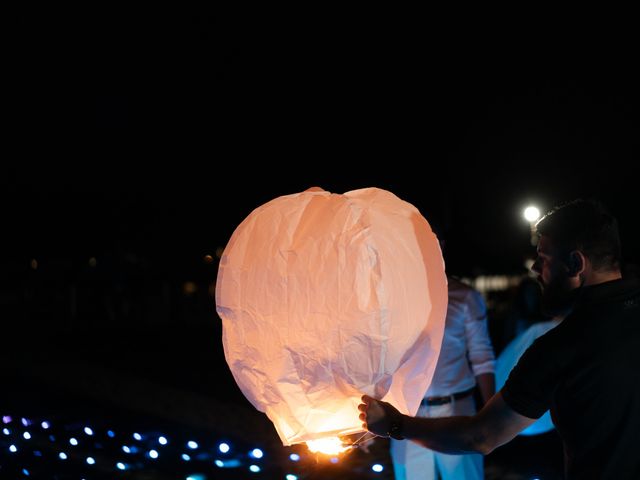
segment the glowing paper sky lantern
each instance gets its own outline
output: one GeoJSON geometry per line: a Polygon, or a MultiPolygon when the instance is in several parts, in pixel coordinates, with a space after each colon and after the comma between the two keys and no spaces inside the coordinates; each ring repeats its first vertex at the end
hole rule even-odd
{"type": "Polygon", "coordinates": [[[426,221],[416,208],[387,191],[375,187],[336,194],[316,189],[276,198],[253,211],[235,230],[221,258],[216,289],[217,311],[223,322],[223,343],[226,359],[241,390],[253,405],[268,416],[273,423],[284,445],[362,432],[357,406],[363,393],[389,401],[403,412],[414,416],[431,380],[441,346],[447,302],[447,290],[443,259],[437,239],[426,221]]]}

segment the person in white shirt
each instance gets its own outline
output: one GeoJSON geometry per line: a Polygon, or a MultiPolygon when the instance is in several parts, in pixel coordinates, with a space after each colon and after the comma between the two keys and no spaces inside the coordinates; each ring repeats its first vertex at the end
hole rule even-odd
{"type": "MultiPolygon", "coordinates": [[[[483,404],[495,394],[495,357],[488,331],[486,305],[480,292],[450,276],[448,282],[449,301],[445,325],[445,332],[440,354],[431,385],[426,393],[416,416],[423,417],[446,417],[458,415],[473,415],[476,411],[474,393],[476,386],[483,404]]],[[[428,479],[457,480],[480,480],[484,478],[483,467],[483,456],[479,454],[452,455],[435,452],[413,442],[391,439],[391,452],[396,480],[428,479]]]]}

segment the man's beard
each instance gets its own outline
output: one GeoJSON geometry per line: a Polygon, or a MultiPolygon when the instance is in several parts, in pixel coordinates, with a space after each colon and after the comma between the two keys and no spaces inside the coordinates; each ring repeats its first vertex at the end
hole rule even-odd
{"type": "Polygon", "coordinates": [[[572,309],[581,288],[571,288],[567,277],[560,277],[547,284],[541,283],[543,291],[541,299],[541,309],[544,314],[549,317],[562,316],[566,316],[572,309]]]}

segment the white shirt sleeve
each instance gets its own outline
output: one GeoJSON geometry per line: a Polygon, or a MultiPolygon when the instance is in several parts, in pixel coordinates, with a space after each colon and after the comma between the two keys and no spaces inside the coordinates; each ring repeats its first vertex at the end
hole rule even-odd
{"type": "Polygon", "coordinates": [[[481,293],[475,290],[470,290],[466,304],[469,309],[469,315],[465,315],[465,333],[467,342],[468,356],[474,376],[495,372],[495,356],[488,330],[486,305],[481,293]]]}

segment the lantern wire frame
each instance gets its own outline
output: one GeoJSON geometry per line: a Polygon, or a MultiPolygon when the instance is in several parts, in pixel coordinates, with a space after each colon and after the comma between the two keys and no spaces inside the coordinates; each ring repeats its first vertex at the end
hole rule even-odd
{"type": "Polygon", "coordinates": [[[346,454],[350,451],[357,448],[365,447],[368,442],[378,436],[369,432],[365,432],[353,441],[350,440],[351,436],[339,437],[327,437],[325,440],[335,439],[336,444],[327,446],[323,445],[311,444],[307,442],[307,448],[313,453],[332,456],[335,455],[346,454]],[[341,450],[334,450],[337,448],[341,450]]]}
{"type": "Polygon", "coordinates": [[[378,436],[368,431],[367,431],[350,444],[348,445],[353,448],[358,448],[361,444],[365,443],[374,438],[378,436]],[[370,437],[368,438],[364,438],[368,436],[370,437]]]}

